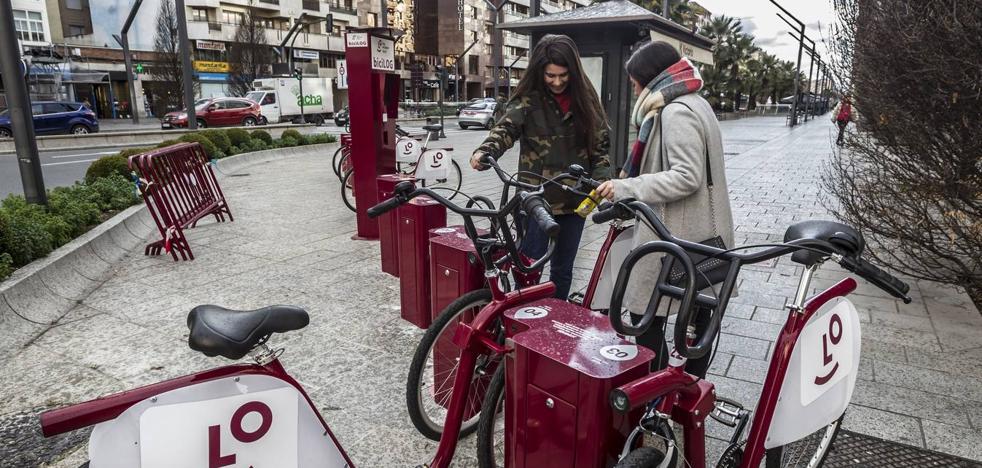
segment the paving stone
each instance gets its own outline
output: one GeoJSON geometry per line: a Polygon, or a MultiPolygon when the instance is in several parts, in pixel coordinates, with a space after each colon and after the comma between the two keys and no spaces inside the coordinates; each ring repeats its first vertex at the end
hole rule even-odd
{"type": "Polygon", "coordinates": [[[732,378],[761,384],[765,381],[769,366],[769,361],[755,359],[751,359],[740,356],[734,356],[726,375],[732,378]]]}
{"type": "Polygon", "coordinates": [[[900,387],[879,382],[874,382],[859,380],[852,398],[854,404],[888,411],[899,414],[907,414],[925,420],[931,420],[968,428],[970,424],[968,415],[973,409],[979,406],[977,402],[967,399],[936,394],[900,387]]]}
{"type": "Polygon", "coordinates": [[[923,420],[922,425],[927,447],[929,449],[962,457],[977,461],[982,461],[982,431],[975,429],[970,429],[928,420],[923,420]]]}
{"type": "Polygon", "coordinates": [[[915,418],[855,404],[850,404],[847,410],[843,425],[843,429],[917,447],[924,447],[924,439],[921,432],[920,421],[915,418]]]}
{"type": "Polygon", "coordinates": [[[717,344],[719,351],[735,355],[747,357],[755,359],[765,359],[768,355],[768,351],[771,345],[769,341],[722,333],[717,344]]]}
{"type": "Polygon", "coordinates": [[[944,395],[971,399],[977,402],[982,402],[982,379],[906,365],[886,362],[875,362],[876,381],[888,383],[892,385],[944,395]]]}

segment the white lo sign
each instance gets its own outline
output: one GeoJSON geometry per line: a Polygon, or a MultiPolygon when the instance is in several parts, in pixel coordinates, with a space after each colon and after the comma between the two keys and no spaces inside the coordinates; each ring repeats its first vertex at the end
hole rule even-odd
{"type": "Polygon", "coordinates": [[[448,179],[448,171],[452,158],[452,153],[446,150],[440,149],[429,150],[423,153],[419,160],[415,174],[416,180],[431,181],[440,181],[448,179]]]}
{"type": "Polygon", "coordinates": [[[141,468],[203,467],[208,466],[274,467],[293,468],[298,467],[298,407],[297,392],[289,387],[210,400],[160,406],[147,409],[140,418],[141,468]]]}
{"type": "Polygon", "coordinates": [[[348,89],[348,71],[346,63],[346,60],[340,59],[342,60],[337,60],[337,89],[348,89]]]}
{"type": "Polygon", "coordinates": [[[603,358],[614,361],[630,361],[638,356],[638,348],[634,345],[609,345],[601,348],[599,353],[603,358]]]}
{"type": "Polygon", "coordinates": [[[422,152],[421,144],[414,139],[407,137],[400,137],[396,144],[396,161],[402,163],[415,163],[419,159],[422,152]]]}
{"type": "Polygon", "coordinates": [[[539,319],[548,316],[548,310],[538,307],[525,307],[514,314],[514,319],[539,319]]]}
{"type": "Polygon", "coordinates": [[[370,39],[372,69],[380,71],[395,71],[394,42],[391,40],[372,36],[370,39]]]}

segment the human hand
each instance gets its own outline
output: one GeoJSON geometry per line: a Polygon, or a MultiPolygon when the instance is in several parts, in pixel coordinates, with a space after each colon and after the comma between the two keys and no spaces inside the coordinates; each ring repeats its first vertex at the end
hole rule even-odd
{"type": "Polygon", "coordinates": [[[472,155],[470,160],[470,164],[472,168],[478,171],[483,171],[489,168],[489,165],[483,162],[486,155],[485,153],[479,151],[475,151],[472,155]]]}
{"type": "Polygon", "coordinates": [[[614,192],[614,186],[612,182],[608,180],[600,184],[600,185],[596,190],[596,194],[613,202],[615,193],[614,192]]]}

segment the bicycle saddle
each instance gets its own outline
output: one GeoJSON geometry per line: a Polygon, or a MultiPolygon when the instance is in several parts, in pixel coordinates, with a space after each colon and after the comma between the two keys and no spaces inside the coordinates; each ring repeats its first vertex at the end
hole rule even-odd
{"type": "MultiPolygon", "coordinates": [[[[858,257],[862,252],[865,246],[864,238],[860,232],[849,226],[838,222],[817,220],[807,220],[792,225],[785,231],[784,242],[800,239],[814,239],[826,241],[834,245],[842,255],[850,257],[858,257]]],[[[792,254],[791,260],[809,267],[822,258],[820,253],[804,250],[799,250],[792,254]]]]}
{"type": "Polygon", "coordinates": [[[442,130],[443,126],[439,124],[427,124],[429,125],[424,125],[422,128],[427,131],[432,132],[438,131],[442,130]]]}
{"type": "Polygon", "coordinates": [[[240,359],[255,347],[263,342],[271,333],[298,330],[310,323],[308,313],[299,307],[282,305],[270,306],[255,310],[247,311],[233,310],[214,305],[201,305],[192,309],[188,316],[187,323],[190,330],[188,341],[190,348],[211,357],[219,355],[234,360],[240,359]]]}

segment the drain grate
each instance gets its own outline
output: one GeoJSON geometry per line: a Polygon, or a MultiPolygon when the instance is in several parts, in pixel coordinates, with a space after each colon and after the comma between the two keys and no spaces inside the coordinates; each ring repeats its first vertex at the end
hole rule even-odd
{"type": "Polygon", "coordinates": [[[830,452],[823,466],[827,468],[854,467],[874,468],[883,467],[925,467],[970,468],[982,467],[982,463],[972,461],[954,456],[884,440],[848,431],[842,430],[838,435],[830,452]]]}

